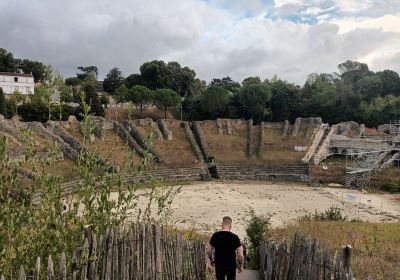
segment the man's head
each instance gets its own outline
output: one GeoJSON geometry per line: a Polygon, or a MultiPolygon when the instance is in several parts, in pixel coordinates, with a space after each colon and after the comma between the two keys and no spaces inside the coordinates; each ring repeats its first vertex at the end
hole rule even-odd
{"type": "Polygon", "coordinates": [[[232,225],[232,220],[229,216],[225,216],[224,218],[223,216],[222,227],[222,228],[226,230],[230,230],[232,225]]]}

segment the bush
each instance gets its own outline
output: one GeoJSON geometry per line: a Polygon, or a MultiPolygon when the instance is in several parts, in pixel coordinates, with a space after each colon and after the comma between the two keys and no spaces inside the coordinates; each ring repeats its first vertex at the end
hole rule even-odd
{"type": "Polygon", "coordinates": [[[23,121],[29,122],[33,121],[46,122],[48,119],[48,114],[49,114],[47,106],[46,106],[42,103],[38,102],[32,103],[33,102],[29,102],[18,106],[18,113],[23,121]]]}
{"type": "Polygon", "coordinates": [[[394,181],[389,181],[385,182],[382,188],[383,188],[383,190],[393,193],[398,192],[400,191],[400,184],[394,181]]]}
{"type": "Polygon", "coordinates": [[[314,215],[308,214],[297,219],[301,222],[304,221],[313,221],[311,220],[320,221],[346,221],[348,220],[347,216],[342,215],[341,210],[340,208],[333,206],[330,207],[330,208],[321,213],[320,213],[316,211],[314,215]]]}
{"type": "Polygon", "coordinates": [[[269,218],[252,214],[252,216],[250,220],[246,226],[246,234],[250,242],[250,245],[248,249],[248,255],[250,259],[249,268],[258,268],[259,261],[258,248],[260,244],[264,239],[269,230],[270,224],[269,218]]]}
{"type": "Polygon", "coordinates": [[[75,114],[75,108],[66,104],[64,104],[60,105],[52,106],[51,110],[51,114],[52,120],[60,120],[60,112],[61,114],[61,120],[68,120],[68,117],[75,114]]]}

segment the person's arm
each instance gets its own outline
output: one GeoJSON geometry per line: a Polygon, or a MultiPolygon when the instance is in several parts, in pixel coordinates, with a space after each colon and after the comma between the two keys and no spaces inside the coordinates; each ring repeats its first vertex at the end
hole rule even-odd
{"type": "Polygon", "coordinates": [[[213,246],[210,244],[208,244],[207,249],[207,254],[210,261],[210,265],[213,266],[214,266],[213,253],[213,246]]]}
{"type": "Polygon", "coordinates": [[[238,273],[239,271],[239,273],[243,271],[244,267],[244,262],[243,247],[241,246],[236,249],[236,253],[239,264],[238,273]]]}

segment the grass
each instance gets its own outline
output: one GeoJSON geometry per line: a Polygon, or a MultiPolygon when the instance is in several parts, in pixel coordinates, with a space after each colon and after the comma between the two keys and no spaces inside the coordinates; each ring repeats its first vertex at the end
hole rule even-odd
{"type": "Polygon", "coordinates": [[[330,250],[332,254],[343,245],[347,244],[353,246],[353,255],[351,261],[351,265],[354,275],[358,279],[367,279],[368,275],[374,279],[400,279],[400,223],[381,223],[355,222],[309,221],[303,221],[303,222],[291,224],[283,228],[272,229],[269,233],[269,237],[280,239],[285,237],[291,239],[295,232],[299,232],[310,236],[319,240],[321,244],[325,244],[330,250]]]}

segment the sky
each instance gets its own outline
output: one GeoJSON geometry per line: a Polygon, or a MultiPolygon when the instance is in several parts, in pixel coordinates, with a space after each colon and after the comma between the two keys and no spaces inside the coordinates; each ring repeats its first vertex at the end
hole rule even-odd
{"type": "Polygon", "coordinates": [[[400,0],[222,0],[4,0],[0,0],[0,46],[12,52],[15,57],[33,59],[51,65],[65,76],[75,76],[76,67],[94,65],[99,68],[100,78],[104,78],[110,68],[119,67],[125,76],[138,72],[142,62],[154,60],[176,61],[195,70],[198,77],[207,81],[228,76],[239,82],[250,76],[258,76],[264,79],[276,76],[303,85],[309,73],[331,73],[337,70],[336,65],[349,59],[367,63],[372,71],[390,69],[400,72],[400,0]]]}

